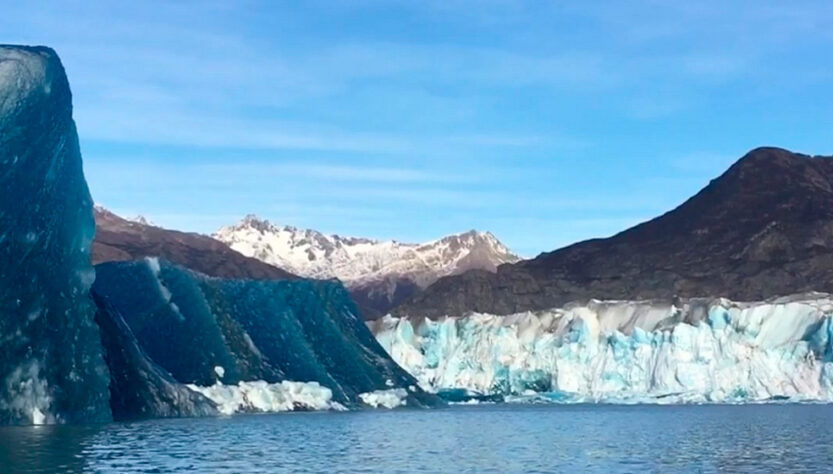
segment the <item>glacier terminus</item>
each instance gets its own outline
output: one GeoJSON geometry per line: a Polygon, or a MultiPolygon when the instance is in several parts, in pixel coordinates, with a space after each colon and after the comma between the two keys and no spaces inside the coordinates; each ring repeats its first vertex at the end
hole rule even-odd
{"type": "Polygon", "coordinates": [[[817,293],[784,297],[762,302],[743,303],[720,299],[699,298],[671,301],[592,301],[556,309],[499,316],[479,313],[433,320],[388,317],[369,323],[383,347],[429,391],[442,394],[453,401],[502,398],[510,400],[546,400],[562,402],[682,403],[693,402],[833,401],[833,300],[830,295],[817,293]]]}

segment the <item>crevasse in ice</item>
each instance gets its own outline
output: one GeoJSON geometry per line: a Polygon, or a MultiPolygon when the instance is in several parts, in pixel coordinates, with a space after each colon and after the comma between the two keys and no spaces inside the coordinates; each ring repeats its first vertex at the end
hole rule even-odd
{"type": "Polygon", "coordinates": [[[833,300],[826,294],[808,294],[755,303],[739,303],[721,299],[690,299],[673,304],[647,301],[596,301],[547,311],[500,316],[480,314],[416,322],[388,317],[371,325],[381,345],[428,390],[435,392],[514,395],[545,394],[549,399],[575,401],[741,402],[780,399],[833,401],[833,300]]]}
{"type": "Polygon", "coordinates": [[[110,419],[108,400],[108,371],[103,359],[98,329],[94,322],[94,307],[88,293],[95,275],[89,261],[89,252],[94,230],[91,199],[83,175],[78,139],[72,116],[71,94],[64,70],[55,52],[47,48],[0,46],[0,424],[27,424],[106,421],[110,419]]]}

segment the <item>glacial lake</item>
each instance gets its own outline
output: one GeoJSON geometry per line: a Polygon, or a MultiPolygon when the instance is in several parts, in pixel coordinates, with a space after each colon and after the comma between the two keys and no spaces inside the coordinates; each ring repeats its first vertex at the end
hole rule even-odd
{"type": "Polygon", "coordinates": [[[728,406],[724,405],[501,405],[460,406],[434,410],[416,410],[298,413],[152,421],[81,427],[52,426],[0,428],[0,472],[285,472],[329,473],[334,472],[660,472],[819,472],[833,469],[833,405],[806,405],[784,404],[728,406]]]}

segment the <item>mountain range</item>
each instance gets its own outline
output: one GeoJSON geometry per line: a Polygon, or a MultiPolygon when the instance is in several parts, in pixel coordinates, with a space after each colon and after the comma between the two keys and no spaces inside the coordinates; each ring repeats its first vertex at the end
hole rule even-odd
{"type": "Polygon", "coordinates": [[[400,315],[433,317],[464,314],[471,311],[504,314],[558,307],[570,302],[591,299],[631,299],[718,296],[739,300],[759,300],[781,295],[811,291],[833,291],[833,157],[812,157],[777,148],[766,147],[752,150],[699,192],[672,211],[608,238],[588,240],[524,261],[500,266],[495,273],[478,271],[442,278],[395,310],[400,315]]]}
{"type": "Polygon", "coordinates": [[[275,225],[250,214],[235,225],[221,228],[212,236],[242,254],[287,270],[302,277],[317,279],[338,278],[348,287],[355,301],[369,317],[383,315],[405,299],[414,295],[441,277],[458,274],[474,269],[492,272],[501,264],[520,260],[489,232],[470,231],[419,244],[398,242],[393,240],[376,240],[325,234],[315,230],[275,225]]]}
{"type": "Polygon", "coordinates": [[[488,232],[471,231],[420,244],[329,235],[313,230],[275,225],[251,215],[232,226],[222,227],[212,237],[167,230],[122,218],[100,208],[96,210],[97,234],[92,254],[95,262],[157,256],[216,277],[339,279],[343,281],[366,318],[371,319],[392,311],[399,315],[435,317],[480,312],[503,314],[545,309],[594,298],[631,299],[718,296],[739,300],[755,300],[808,291],[833,291],[833,157],[809,156],[770,146],[752,150],[683,204],[660,216],[608,238],[588,240],[522,261],[488,232]]]}
{"type": "Polygon", "coordinates": [[[462,273],[471,269],[493,271],[503,263],[520,261],[518,257],[512,253],[489,232],[471,231],[420,244],[413,244],[325,234],[314,230],[275,225],[251,215],[234,225],[221,228],[212,236],[165,229],[154,225],[140,216],[132,219],[123,218],[100,206],[95,206],[96,236],[92,249],[92,262],[125,261],[157,256],[214,277],[261,279],[339,279],[347,286],[354,301],[368,320],[383,315],[401,302],[414,295],[441,277],[462,273]]]}

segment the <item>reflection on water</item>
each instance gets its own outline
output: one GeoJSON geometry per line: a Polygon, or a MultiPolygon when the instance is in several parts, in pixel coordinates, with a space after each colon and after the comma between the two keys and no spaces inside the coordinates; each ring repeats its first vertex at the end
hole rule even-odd
{"type": "Polygon", "coordinates": [[[39,426],[35,427],[12,427],[0,428],[0,472],[15,472],[19,470],[26,472],[81,472],[86,465],[85,453],[89,444],[96,434],[106,427],[102,426],[87,426],[83,427],[67,426],[39,426]]]}
{"type": "Polygon", "coordinates": [[[500,405],[419,411],[369,411],[354,413],[307,413],[219,418],[167,420],[85,427],[0,428],[0,472],[361,472],[527,472],[578,471],[601,472],[686,471],[705,472],[819,472],[833,466],[833,405],[689,406],[615,406],[607,405],[539,406],[500,405]]]}

